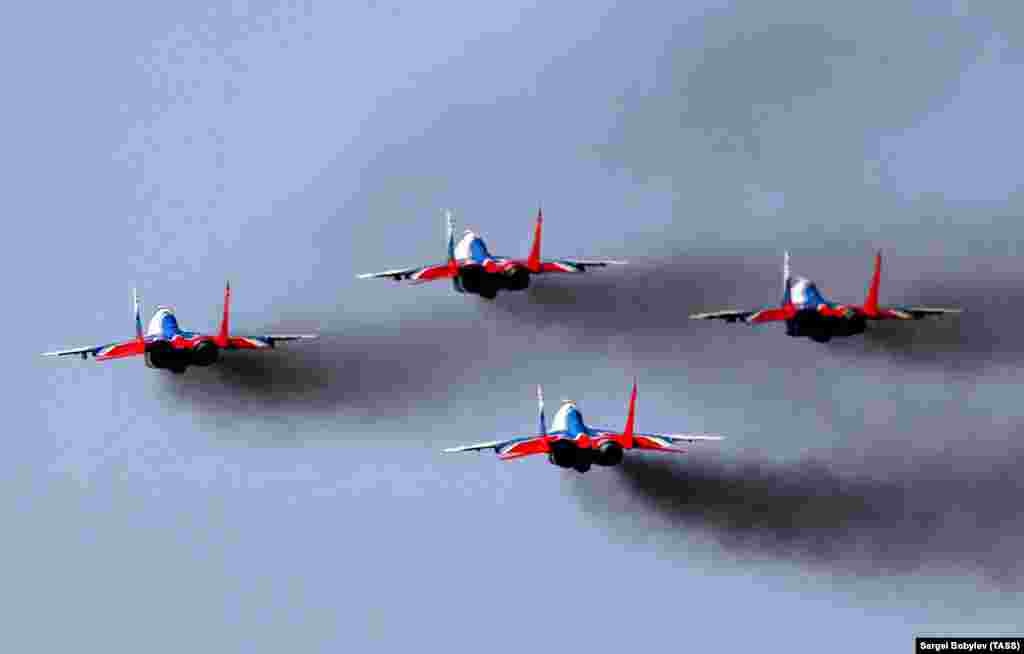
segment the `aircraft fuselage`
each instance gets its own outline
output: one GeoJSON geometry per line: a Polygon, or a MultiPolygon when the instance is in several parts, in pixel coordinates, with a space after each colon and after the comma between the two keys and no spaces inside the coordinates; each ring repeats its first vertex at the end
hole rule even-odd
{"type": "Polygon", "coordinates": [[[494,299],[499,291],[518,291],[528,289],[530,282],[530,272],[526,267],[519,265],[510,265],[507,259],[491,255],[483,238],[468,229],[464,236],[454,248],[452,254],[459,263],[459,275],[452,281],[456,292],[474,294],[489,299],[494,299]]]}
{"type": "Polygon", "coordinates": [[[853,313],[847,317],[827,316],[820,313],[817,308],[799,309],[793,318],[786,321],[786,334],[792,337],[806,337],[818,342],[827,342],[834,337],[847,337],[863,333],[866,329],[866,321],[864,317],[853,313]]]}
{"type": "Polygon", "coordinates": [[[145,362],[147,367],[167,370],[179,374],[184,373],[188,366],[210,366],[219,359],[220,349],[213,337],[185,331],[180,329],[173,311],[170,307],[159,307],[151,319],[146,334],[146,343],[145,362]]]}
{"type": "Polygon", "coordinates": [[[590,438],[598,435],[585,425],[580,411],[575,403],[566,401],[554,416],[549,434],[557,437],[550,441],[548,459],[551,464],[564,468],[571,468],[583,473],[589,470],[592,465],[613,466],[622,462],[624,455],[622,446],[612,441],[606,441],[595,447],[590,438]]]}
{"type": "Polygon", "coordinates": [[[461,265],[458,277],[452,281],[457,292],[478,295],[487,299],[494,299],[500,290],[515,291],[524,290],[530,286],[530,273],[526,268],[519,266],[507,268],[501,272],[488,272],[484,264],[473,263],[461,265]]]}

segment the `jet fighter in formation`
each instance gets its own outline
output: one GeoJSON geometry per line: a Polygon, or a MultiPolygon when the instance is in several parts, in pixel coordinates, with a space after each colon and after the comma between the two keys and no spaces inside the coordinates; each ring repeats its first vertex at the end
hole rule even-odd
{"type": "MultiPolygon", "coordinates": [[[[722,440],[721,436],[698,434],[664,434],[635,432],[637,384],[634,378],[625,427],[620,431],[587,426],[576,403],[565,399],[547,428],[542,390],[538,385],[539,430],[537,434],[449,448],[445,452],[493,450],[502,461],[544,453],[552,465],[585,473],[593,466],[614,466],[623,462],[626,450],[651,450],[677,453],[685,451],[681,444],[722,440]]],[[[864,332],[870,320],[914,320],[928,316],[960,313],[960,309],[921,307],[881,307],[879,301],[881,254],[876,254],[874,270],[865,301],[860,305],[846,305],[828,301],[810,279],[791,276],[789,252],[784,255],[782,300],[780,306],[750,311],[729,310],[690,315],[691,319],[714,319],[751,324],[784,321],[787,335],[823,342],[864,332]]],[[[190,366],[208,366],[217,362],[224,350],[269,350],[281,342],[316,338],[317,334],[271,334],[259,336],[231,335],[229,326],[231,289],[226,284],[221,324],[215,335],[181,330],[172,307],[158,306],[144,332],[138,295],[134,293],[135,339],[103,345],[46,352],[44,356],[77,355],[102,361],[141,355],[148,367],[182,374],[190,366]]],[[[526,259],[493,256],[480,236],[469,230],[456,245],[454,220],[450,212],[446,212],[448,261],[443,264],[358,275],[362,278],[388,278],[416,283],[446,279],[451,280],[456,291],[494,299],[499,291],[527,289],[532,275],[552,273],[580,273],[589,268],[625,263],[621,261],[579,259],[541,260],[542,213],[538,210],[532,247],[526,259]]]]}
{"type": "Polygon", "coordinates": [[[657,434],[636,432],[634,428],[637,393],[637,385],[634,379],[626,423],[622,431],[589,427],[585,424],[582,414],[574,401],[565,400],[554,416],[549,430],[545,423],[542,387],[538,386],[537,393],[539,409],[539,430],[537,436],[527,436],[448,448],[443,451],[453,453],[469,451],[494,450],[500,459],[509,460],[537,454],[547,454],[550,463],[563,468],[572,468],[581,473],[588,471],[593,464],[601,466],[615,466],[623,461],[625,451],[633,449],[652,450],[679,453],[685,452],[678,444],[722,440],[721,436],[698,434],[657,434]]]}
{"type": "Polygon", "coordinates": [[[140,304],[137,293],[133,291],[136,334],[135,339],[104,345],[46,352],[42,356],[57,356],[80,355],[84,360],[90,356],[99,361],[144,355],[146,365],[151,368],[165,369],[177,374],[184,373],[188,366],[210,366],[218,360],[221,352],[227,350],[259,350],[272,349],[280,342],[317,338],[315,334],[274,334],[258,336],[231,335],[229,330],[230,284],[226,284],[223,313],[219,330],[214,336],[182,330],[179,326],[173,308],[166,306],[158,306],[148,324],[148,328],[143,333],[140,304]]]}
{"type": "Polygon", "coordinates": [[[731,323],[742,321],[748,324],[756,324],[772,322],[785,322],[787,335],[794,337],[806,337],[821,343],[827,342],[834,337],[845,337],[863,333],[869,321],[890,320],[916,320],[929,316],[961,313],[961,309],[924,307],[896,308],[879,306],[879,292],[881,269],[881,253],[876,253],[873,276],[863,305],[846,305],[828,301],[821,293],[814,282],[805,278],[791,276],[789,253],[784,254],[783,289],[782,301],[779,307],[748,311],[727,310],[690,315],[690,319],[719,319],[731,323]]]}
{"type": "Polygon", "coordinates": [[[409,280],[415,284],[438,280],[449,279],[457,292],[475,294],[487,299],[494,299],[500,290],[516,291],[528,288],[532,275],[555,273],[581,273],[592,267],[601,267],[626,263],[622,261],[577,259],[541,260],[542,213],[539,209],[536,220],[533,244],[526,260],[492,255],[482,237],[470,230],[466,230],[460,241],[455,244],[455,223],[451,212],[445,211],[447,223],[447,263],[415,268],[405,268],[357,275],[360,279],[389,278],[395,281],[409,280]]]}

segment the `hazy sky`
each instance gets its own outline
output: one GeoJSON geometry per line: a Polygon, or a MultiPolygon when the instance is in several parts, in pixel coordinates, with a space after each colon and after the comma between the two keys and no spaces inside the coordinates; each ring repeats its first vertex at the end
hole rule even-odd
{"type": "Polygon", "coordinates": [[[700,3],[652,8],[626,4],[238,2],[24,6],[9,9],[0,52],[8,93],[3,109],[9,327],[17,348],[8,365],[8,453],[0,465],[5,533],[5,650],[41,650],[396,651],[438,643],[453,651],[721,647],[793,648],[792,637],[825,639],[841,651],[909,647],[915,633],[1024,631],[1021,409],[1015,380],[1024,356],[1015,328],[1022,318],[1020,223],[1022,11],[1016,2],[700,3]],[[533,384],[577,400],[590,424],[619,427],[633,374],[640,376],[639,429],[724,433],[727,441],[670,461],[650,455],[581,476],[532,460],[501,464],[491,456],[443,457],[441,447],[534,430],[533,384]],[[139,286],[145,308],[172,303],[186,329],[215,327],[225,278],[232,279],[236,330],[317,329],[322,340],[170,378],[133,360],[107,363],[39,359],[43,350],[108,342],[131,335],[130,288],[139,286]],[[781,328],[693,323],[688,313],[777,302],[784,248],[830,298],[861,300],[875,247],[885,250],[883,301],[963,306],[961,319],[893,326],[828,346],[786,338],[781,328]],[[411,287],[355,279],[355,273],[440,261],[444,258],[443,206],[503,255],[526,254],[537,204],[544,205],[547,255],[629,257],[631,267],[538,282],[530,292],[485,303],[443,285],[411,287]]]}

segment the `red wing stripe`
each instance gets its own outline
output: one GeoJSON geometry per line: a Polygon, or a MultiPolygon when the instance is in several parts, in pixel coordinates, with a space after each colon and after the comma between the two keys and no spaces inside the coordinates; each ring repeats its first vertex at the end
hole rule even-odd
{"type": "Polygon", "coordinates": [[[647,435],[634,435],[634,447],[641,449],[647,449],[681,453],[686,452],[682,448],[675,447],[669,440],[647,435]]]}
{"type": "Polygon", "coordinates": [[[261,339],[253,337],[243,337],[235,336],[228,339],[229,347],[233,349],[268,349],[272,347],[270,343],[261,339]]]}
{"type": "Polygon", "coordinates": [[[582,271],[579,267],[564,262],[550,261],[540,263],[540,272],[544,273],[557,272],[574,273],[582,271]]]}
{"type": "Polygon", "coordinates": [[[536,454],[548,453],[549,449],[548,444],[546,439],[538,437],[515,443],[500,452],[498,456],[503,460],[508,460],[536,454]]]}
{"type": "Polygon", "coordinates": [[[105,360],[137,355],[145,353],[145,343],[135,340],[104,347],[96,352],[95,357],[98,360],[105,360]]]}
{"type": "Polygon", "coordinates": [[[447,265],[437,265],[424,268],[417,271],[410,275],[410,280],[423,281],[430,281],[434,280],[455,277],[455,272],[447,265]]]}
{"type": "Polygon", "coordinates": [[[776,321],[784,321],[791,317],[794,311],[790,306],[785,307],[766,309],[755,312],[745,320],[749,323],[762,323],[776,321]]]}

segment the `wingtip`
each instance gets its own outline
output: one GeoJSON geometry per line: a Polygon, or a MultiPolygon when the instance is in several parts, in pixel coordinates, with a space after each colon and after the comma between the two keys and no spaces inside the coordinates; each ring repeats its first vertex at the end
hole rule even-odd
{"type": "Polygon", "coordinates": [[[708,441],[720,441],[725,439],[725,437],[720,435],[706,434],[685,434],[680,436],[683,440],[687,440],[691,442],[708,441]]]}

